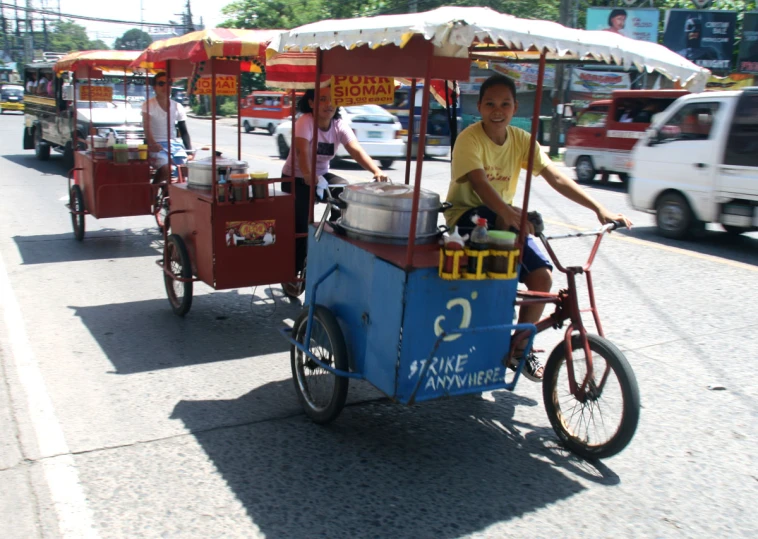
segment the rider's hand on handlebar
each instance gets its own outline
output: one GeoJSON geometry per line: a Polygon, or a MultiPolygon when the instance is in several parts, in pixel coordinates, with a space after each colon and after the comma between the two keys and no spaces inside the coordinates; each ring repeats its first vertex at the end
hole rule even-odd
{"type": "Polygon", "coordinates": [[[390,179],[387,175],[380,172],[379,172],[373,175],[373,181],[384,182],[386,182],[390,180],[390,179]]]}
{"type": "Polygon", "coordinates": [[[603,208],[601,208],[597,213],[598,219],[602,225],[617,222],[622,223],[626,228],[631,229],[632,223],[627,217],[620,213],[614,214],[603,208]]]}
{"type": "MultiPolygon", "coordinates": [[[[503,216],[498,216],[496,224],[499,229],[504,230],[508,230],[512,228],[516,230],[520,230],[521,223],[522,209],[514,206],[509,206],[507,214],[503,216]]],[[[534,236],[535,232],[533,224],[527,220],[526,223],[526,233],[534,236]]]]}

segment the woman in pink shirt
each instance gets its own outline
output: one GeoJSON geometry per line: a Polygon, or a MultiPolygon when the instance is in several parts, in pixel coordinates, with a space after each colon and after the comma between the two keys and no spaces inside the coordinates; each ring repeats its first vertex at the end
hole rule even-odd
{"type": "MultiPolygon", "coordinates": [[[[347,180],[329,172],[329,163],[334,158],[339,144],[343,145],[351,157],[366,170],[372,173],[374,180],[383,182],[389,179],[377,166],[359,144],[353,131],[341,118],[338,108],[331,103],[331,88],[323,88],[320,97],[318,117],[319,122],[316,164],[316,171],[311,171],[311,155],[313,131],[314,90],[307,90],[298,103],[298,109],[302,114],[295,124],[295,141],[283,168],[282,177],[294,175],[296,194],[296,233],[307,232],[310,195],[310,185],[317,185],[321,175],[329,185],[332,196],[336,198],[343,189],[337,186],[349,184],[347,180]]],[[[296,239],[296,261],[298,273],[304,268],[307,248],[307,238],[296,239]]],[[[289,193],[291,184],[283,183],[281,188],[289,193]]],[[[339,213],[332,210],[332,221],[338,217],[339,213]]],[[[325,192],[320,199],[325,199],[325,192]]]]}

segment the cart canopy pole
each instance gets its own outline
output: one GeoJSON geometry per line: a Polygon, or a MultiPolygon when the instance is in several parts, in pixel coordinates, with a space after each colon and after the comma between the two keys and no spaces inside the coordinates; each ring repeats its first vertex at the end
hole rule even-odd
{"type": "Polygon", "coordinates": [[[417,85],[417,79],[413,77],[409,97],[409,108],[408,121],[407,138],[406,161],[405,184],[409,186],[410,180],[410,173],[412,154],[412,150],[414,131],[415,115],[414,117],[415,105],[415,96],[417,85]]]}
{"type": "MultiPolygon", "coordinates": [[[[539,114],[543,91],[543,87],[546,58],[546,52],[543,50],[540,55],[537,85],[532,121],[528,159],[527,163],[526,180],[524,190],[524,195],[521,218],[519,228],[519,233],[517,245],[523,246],[526,235],[525,231],[530,193],[533,167],[535,158],[535,148],[539,123],[539,114]]],[[[520,247],[519,260],[519,265],[523,257],[524,249],[520,247]]]]}
{"type": "Polygon", "coordinates": [[[241,75],[240,62],[236,62],[237,68],[237,89],[238,87],[237,95],[237,114],[238,118],[237,127],[237,140],[238,144],[237,159],[239,162],[241,159],[241,122],[239,121],[240,115],[242,98],[241,75]]]}
{"type": "MultiPolygon", "coordinates": [[[[312,224],[314,220],[315,190],[316,180],[316,163],[319,125],[318,124],[319,116],[318,114],[320,106],[320,84],[322,72],[322,52],[320,48],[316,50],[316,73],[314,95],[313,118],[313,135],[311,143],[311,154],[310,158],[311,164],[311,176],[308,225],[312,224]]],[[[293,125],[293,133],[294,131],[294,123],[293,125]]],[[[292,158],[296,158],[295,154],[292,158]]]]}
{"type": "Polygon", "coordinates": [[[431,81],[431,55],[427,60],[423,91],[422,108],[420,119],[419,140],[416,159],[415,182],[413,196],[408,247],[406,255],[406,269],[412,268],[413,252],[415,246],[416,228],[417,223],[421,184],[421,177],[423,165],[423,157],[425,152],[426,120],[428,119],[431,81]]]}
{"type": "MultiPolygon", "coordinates": [[[[94,123],[92,120],[93,116],[92,109],[92,97],[93,93],[92,89],[91,68],[87,67],[87,76],[89,95],[89,114],[90,122],[89,120],[90,127],[89,132],[90,142],[92,150],[93,157],[95,152],[94,147],[94,134],[95,130],[94,123]]],[[[74,99],[76,100],[77,95],[74,95],[74,99]]]]}
{"type": "MultiPolygon", "coordinates": [[[[172,157],[171,144],[176,127],[172,125],[170,111],[171,113],[171,67],[172,63],[170,60],[166,62],[166,76],[167,108],[167,136],[168,172],[169,178],[166,183],[170,183],[172,162],[172,157]]],[[[159,102],[157,106],[160,106],[159,102]]]]}
{"type": "MultiPolygon", "coordinates": [[[[216,152],[216,79],[216,73],[215,56],[209,59],[211,70],[211,109],[212,121],[211,125],[212,129],[212,153],[212,179],[213,183],[216,187],[216,195],[213,200],[218,200],[218,176],[216,152]]],[[[224,200],[228,200],[228,196],[225,192],[224,196],[225,196],[224,200]]]]}

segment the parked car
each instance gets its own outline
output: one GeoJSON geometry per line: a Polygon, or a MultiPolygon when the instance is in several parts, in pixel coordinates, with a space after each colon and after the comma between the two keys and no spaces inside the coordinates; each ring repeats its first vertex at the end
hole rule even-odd
{"type": "Polygon", "coordinates": [[[657,118],[632,152],[633,169],[629,192],[631,203],[635,209],[655,213],[658,230],[664,237],[681,238],[703,227],[705,223],[720,223],[728,233],[737,234],[758,230],[758,87],[739,91],[709,92],[681,97],[657,118]]]}
{"type": "MultiPolygon", "coordinates": [[[[369,156],[378,161],[383,168],[389,168],[395,160],[404,159],[406,152],[406,147],[401,134],[402,127],[397,117],[376,105],[362,105],[341,107],[342,117],[354,131],[358,141],[369,156]]],[[[281,159],[286,159],[289,154],[292,128],[290,120],[280,122],[274,133],[278,154],[281,159]]],[[[334,159],[351,159],[348,153],[341,144],[334,159]]]]}
{"type": "Polygon", "coordinates": [[[24,111],[24,103],[23,99],[24,87],[20,85],[3,84],[0,90],[0,114],[3,114],[6,110],[13,111],[24,111]]]}

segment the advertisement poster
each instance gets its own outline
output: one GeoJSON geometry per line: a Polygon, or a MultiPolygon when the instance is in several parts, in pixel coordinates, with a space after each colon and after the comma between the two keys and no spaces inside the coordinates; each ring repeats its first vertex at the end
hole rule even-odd
{"type": "Polygon", "coordinates": [[[102,101],[113,101],[113,88],[109,86],[81,85],[79,88],[79,99],[83,101],[91,101],[95,102],[102,101]]]}
{"type": "Polygon", "coordinates": [[[366,104],[392,104],[394,100],[394,79],[386,77],[348,76],[336,76],[332,78],[332,98],[335,106],[346,106],[366,104]]]}
{"type": "Polygon", "coordinates": [[[621,90],[630,89],[631,83],[631,79],[629,73],[592,71],[574,68],[572,72],[569,90],[571,103],[578,109],[585,108],[590,102],[602,99],[608,99],[611,93],[615,90],[621,90]]]}
{"type": "MultiPolygon", "coordinates": [[[[216,75],[216,96],[237,96],[237,77],[233,75],[216,75]]],[[[195,95],[211,95],[212,91],[210,76],[204,76],[197,80],[195,88],[195,95]]]]}
{"type": "Polygon", "coordinates": [[[752,73],[758,73],[758,12],[749,12],[744,15],[743,22],[743,33],[739,51],[738,70],[743,72],[752,73]]]}
{"type": "Polygon", "coordinates": [[[711,76],[706,84],[706,91],[716,91],[737,90],[748,87],[753,86],[754,82],[754,77],[752,74],[740,73],[734,73],[727,77],[721,77],[711,76]]]}
{"type": "Polygon", "coordinates": [[[666,19],[663,43],[668,48],[700,66],[717,71],[727,71],[731,69],[734,44],[734,36],[736,21],[736,12],[726,11],[701,11],[678,9],[666,11],[666,19]]]}
{"type": "Polygon", "coordinates": [[[266,246],[273,245],[276,241],[275,220],[260,220],[258,221],[234,221],[226,222],[226,243],[228,247],[266,246]]]}
{"type": "Polygon", "coordinates": [[[651,9],[596,8],[596,7],[587,8],[586,30],[603,30],[616,33],[629,38],[657,43],[658,39],[659,9],[651,9]]]}
{"type": "MultiPolygon", "coordinates": [[[[492,70],[512,78],[517,85],[517,90],[526,89],[524,85],[536,85],[538,76],[538,64],[522,64],[512,63],[498,64],[494,63],[490,66],[492,70]]],[[[554,86],[555,76],[555,66],[546,66],[544,76],[544,88],[551,88],[554,86]]]]}

